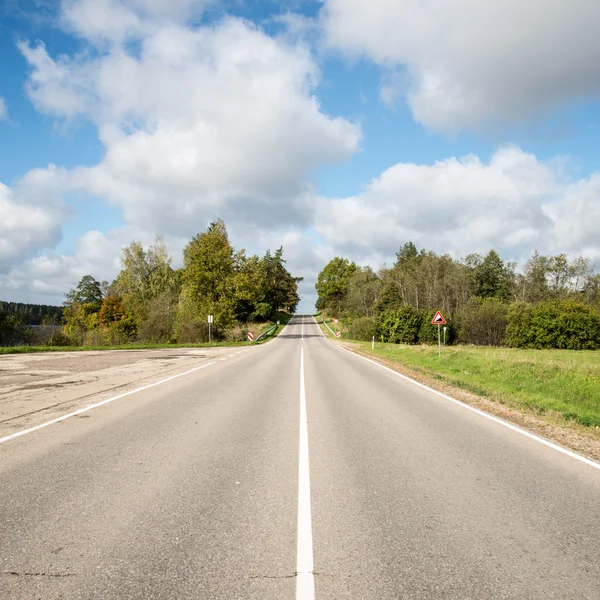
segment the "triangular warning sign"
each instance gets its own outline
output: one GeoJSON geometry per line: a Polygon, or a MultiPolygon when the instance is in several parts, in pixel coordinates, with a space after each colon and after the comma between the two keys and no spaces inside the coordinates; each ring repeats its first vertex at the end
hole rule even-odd
{"type": "Polygon", "coordinates": [[[437,311],[432,321],[432,324],[437,325],[443,325],[447,323],[445,319],[440,311],[437,311]]]}

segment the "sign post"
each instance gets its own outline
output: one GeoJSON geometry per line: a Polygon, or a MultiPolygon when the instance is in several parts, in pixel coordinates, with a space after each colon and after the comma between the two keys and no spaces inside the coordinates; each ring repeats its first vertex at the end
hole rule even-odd
{"type": "Polygon", "coordinates": [[[211,326],[213,322],[213,315],[208,315],[208,322],[209,340],[209,344],[211,341],[211,326]]]}
{"type": "MultiPolygon", "coordinates": [[[[441,358],[441,336],[440,325],[446,325],[447,322],[440,311],[437,311],[431,323],[438,326],[438,354],[441,358]]],[[[444,328],[444,339],[445,335],[446,328],[444,328]]]]}

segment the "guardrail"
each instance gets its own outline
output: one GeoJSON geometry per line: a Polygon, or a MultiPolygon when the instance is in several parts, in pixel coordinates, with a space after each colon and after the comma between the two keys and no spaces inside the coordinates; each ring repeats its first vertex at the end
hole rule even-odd
{"type": "Polygon", "coordinates": [[[265,331],[259,336],[254,340],[254,343],[258,342],[260,339],[274,329],[278,327],[277,323],[267,330],[265,331]]]}
{"type": "Polygon", "coordinates": [[[327,323],[323,318],[321,315],[320,317],[323,323],[329,330],[334,337],[336,337],[336,334],[327,323]]]}

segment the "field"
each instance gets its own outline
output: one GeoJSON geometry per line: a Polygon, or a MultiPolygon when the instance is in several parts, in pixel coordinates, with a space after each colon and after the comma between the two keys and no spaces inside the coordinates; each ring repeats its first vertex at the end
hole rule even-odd
{"type": "MultiPolygon", "coordinates": [[[[438,346],[412,346],[376,343],[374,353],[369,342],[356,342],[361,352],[405,365],[415,371],[434,378],[456,388],[460,388],[513,408],[524,409],[565,421],[573,421],[585,427],[600,429],[600,352],[590,351],[544,350],[527,350],[493,347],[463,346],[442,347],[442,356],[438,357],[438,346]]],[[[330,333],[322,327],[330,338],[330,333]]]]}

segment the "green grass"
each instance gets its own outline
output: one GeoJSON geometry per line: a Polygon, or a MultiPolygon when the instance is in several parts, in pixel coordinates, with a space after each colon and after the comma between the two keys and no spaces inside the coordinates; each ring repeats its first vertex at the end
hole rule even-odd
{"type": "Polygon", "coordinates": [[[518,408],[524,407],[540,414],[557,415],[563,419],[575,421],[586,427],[600,428],[600,352],[559,350],[526,350],[490,347],[458,346],[442,348],[442,356],[438,357],[438,346],[411,346],[376,343],[375,351],[371,352],[371,343],[357,342],[363,352],[401,363],[453,386],[465,389],[494,401],[518,408]]]}
{"type": "Polygon", "coordinates": [[[198,348],[209,347],[232,346],[242,346],[251,345],[251,342],[213,342],[209,343],[173,344],[143,343],[137,343],[108,346],[28,346],[6,347],[0,347],[0,355],[42,352],[68,352],[122,350],[168,349],[173,348],[198,348]]]}

